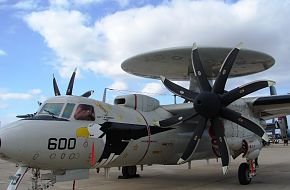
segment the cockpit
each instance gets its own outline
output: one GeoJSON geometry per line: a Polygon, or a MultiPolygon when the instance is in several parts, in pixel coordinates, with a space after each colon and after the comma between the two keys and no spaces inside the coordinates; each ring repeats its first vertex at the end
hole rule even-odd
{"type": "Polygon", "coordinates": [[[85,102],[79,101],[81,98],[78,97],[78,99],[66,97],[65,102],[60,101],[64,98],[55,98],[51,99],[43,104],[37,113],[35,114],[34,119],[47,118],[51,118],[67,120],[78,120],[91,121],[95,121],[95,115],[94,102],[86,101],[85,102]]]}

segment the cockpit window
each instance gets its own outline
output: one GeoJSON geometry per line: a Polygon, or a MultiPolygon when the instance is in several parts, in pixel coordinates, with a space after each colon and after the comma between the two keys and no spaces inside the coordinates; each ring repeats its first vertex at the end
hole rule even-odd
{"type": "Polygon", "coordinates": [[[95,115],[93,106],[85,104],[79,104],[75,112],[74,117],[77,120],[81,120],[94,121],[95,119],[95,115]]]}
{"type": "Polygon", "coordinates": [[[44,114],[48,115],[59,116],[64,105],[64,103],[48,103],[44,105],[40,111],[39,114],[44,114]]]}
{"type": "Polygon", "coordinates": [[[70,103],[66,104],[66,105],[62,115],[63,118],[68,118],[66,119],[70,118],[70,117],[75,106],[75,104],[70,103]]]}

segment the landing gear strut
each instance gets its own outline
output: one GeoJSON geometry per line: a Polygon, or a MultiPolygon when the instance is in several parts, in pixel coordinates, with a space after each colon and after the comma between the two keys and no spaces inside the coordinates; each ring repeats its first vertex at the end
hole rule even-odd
{"type": "Polygon", "coordinates": [[[42,189],[40,183],[39,185],[40,174],[40,170],[38,169],[34,169],[33,167],[32,171],[31,184],[31,189],[33,190],[37,190],[42,189]]]}
{"type": "Polygon", "coordinates": [[[51,187],[56,183],[55,179],[52,179],[52,177],[50,173],[46,176],[45,174],[42,174],[42,178],[41,176],[40,169],[34,169],[33,167],[32,171],[31,184],[31,188],[30,186],[29,190],[42,190],[47,189],[51,187]]]}
{"type": "Polygon", "coordinates": [[[123,166],[122,169],[122,176],[119,176],[119,179],[124,179],[133,178],[140,177],[139,173],[138,175],[137,172],[137,167],[135,166],[123,166]]]}
{"type": "Polygon", "coordinates": [[[252,179],[256,174],[256,167],[255,164],[257,163],[252,160],[250,160],[246,163],[244,163],[240,164],[238,172],[238,176],[239,182],[241,185],[246,185],[250,184],[252,179]]]}

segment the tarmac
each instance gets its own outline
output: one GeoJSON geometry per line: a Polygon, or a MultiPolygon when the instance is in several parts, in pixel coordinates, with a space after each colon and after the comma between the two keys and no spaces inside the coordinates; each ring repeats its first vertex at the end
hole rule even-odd
{"type": "MultiPolygon", "coordinates": [[[[252,183],[249,185],[240,185],[238,181],[237,174],[239,164],[245,161],[241,156],[234,160],[231,160],[230,167],[228,174],[223,176],[220,160],[212,159],[207,162],[206,160],[192,161],[191,164],[191,169],[188,169],[188,164],[176,166],[167,166],[161,165],[145,166],[142,172],[138,166],[138,172],[141,176],[140,178],[126,179],[118,179],[118,176],[122,173],[116,168],[111,168],[109,175],[110,175],[109,179],[105,179],[103,170],[98,173],[94,169],[90,171],[90,178],[88,179],[76,181],[76,190],[117,190],[124,189],[153,190],[157,189],[176,190],[189,190],[193,189],[204,190],[212,189],[216,190],[225,189],[233,189],[238,190],[242,189],[269,190],[277,189],[282,190],[290,190],[290,146],[283,146],[283,144],[276,144],[262,149],[259,159],[260,166],[257,170],[257,175],[252,179],[252,183]]],[[[14,164],[9,163],[6,161],[0,160],[0,190],[6,190],[9,176],[14,175],[17,169],[14,164]]],[[[72,182],[61,182],[50,188],[52,190],[65,190],[72,189],[72,182]]],[[[18,190],[27,190],[30,183],[30,172],[23,179],[18,190]]]]}

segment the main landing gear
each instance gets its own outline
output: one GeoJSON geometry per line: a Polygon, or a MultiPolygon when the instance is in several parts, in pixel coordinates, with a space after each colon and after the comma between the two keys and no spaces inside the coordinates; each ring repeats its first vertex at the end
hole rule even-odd
{"type": "Polygon", "coordinates": [[[138,175],[137,172],[137,166],[123,166],[122,169],[122,176],[119,176],[119,179],[124,179],[133,178],[140,177],[139,173],[138,175]]]}
{"type": "Polygon", "coordinates": [[[239,183],[242,185],[246,185],[250,184],[252,179],[256,174],[256,166],[257,162],[252,161],[254,160],[250,160],[245,163],[240,164],[238,171],[238,175],[239,183]]]}

